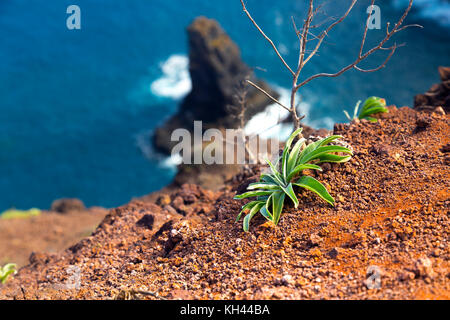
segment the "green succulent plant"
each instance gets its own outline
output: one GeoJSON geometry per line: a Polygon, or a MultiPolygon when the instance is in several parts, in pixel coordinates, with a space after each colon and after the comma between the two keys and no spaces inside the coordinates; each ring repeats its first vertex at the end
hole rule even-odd
{"type": "Polygon", "coordinates": [[[377,118],[371,116],[378,113],[386,113],[389,111],[386,107],[386,103],[385,99],[373,96],[367,99],[362,106],[361,110],[358,115],[358,113],[361,102],[362,101],[358,101],[354,109],[354,113],[352,119],[348,112],[344,110],[344,113],[349,120],[351,121],[355,119],[364,119],[368,120],[372,122],[377,122],[377,118]]]}
{"type": "Polygon", "coordinates": [[[2,267],[0,267],[0,283],[4,284],[7,280],[10,275],[16,273],[16,264],[9,263],[2,267]]]}
{"type": "Polygon", "coordinates": [[[250,202],[244,205],[236,220],[239,221],[243,213],[248,211],[243,220],[243,227],[244,231],[248,231],[250,221],[258,212],[268,220],[277,225],[280,219],[286,197],[290,199],[297,209],[299,202],[294,190],[294,186],[301,187],[314,192],[321,198],[333,206],[335,201],[329,193],[324,185],[311,176],[303,175],[303,170],[322,170],[318,164],[326,162],[342,163],[347,161],[351,158],[352,152],[351,150],[342,146],[328,144],[343,136],[334,135],[306,145],[306,139],[300,138],[291,149],[291,146],[295,138],[302,132],[302,127],[291,134],[286,143],[283,152],[276,165],[267,160],[271,170],[271,174],[262,174],[259,182],[250,184],[247,188],[248,192],[235,196],[235,199],[242,199],[256,197],[256,200],[250,202]],[[346,155],[340,155],[336,153],[342,153],[346,155]]]}

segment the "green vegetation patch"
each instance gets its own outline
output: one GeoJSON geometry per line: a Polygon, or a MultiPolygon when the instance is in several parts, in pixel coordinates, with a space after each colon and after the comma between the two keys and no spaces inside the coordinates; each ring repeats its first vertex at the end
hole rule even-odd
{"type": "Polygon", "coordinates": [[[3,219],[15,219],[20,218],[24,219],[25,218],[29,218],[34,216],[38,216],[41,214],[41,210],[36,208],[32,208],[28,210],[23,210],[11,209],[7,210],[2,213],[0,213],[0,218],[3,219]]]}
{"type": "Polygon", "coordinates": [[[360,111],[358,115],[358,113],[361,102],[362,101],[358,101],[354,109],[353,117],[351,117],[346,110],[344,112],[347,118],[351,121],[357,119],[364,119],[368,120],[372,122],[377,122],[377,119],[372,116],[379,113],[386,113],[389,111],[386,107],[386,103],[385,99],[373,96],[367,99],[362,106],[360,111]]]}
{"type": "Polygon", "coordinates": [[[17,272],[16,269],[17,268],[16,264],[9,263],[2,267],[0,267],[0,283],[3,284],[8,280],[9,276],[16,273],[17,272]]]}

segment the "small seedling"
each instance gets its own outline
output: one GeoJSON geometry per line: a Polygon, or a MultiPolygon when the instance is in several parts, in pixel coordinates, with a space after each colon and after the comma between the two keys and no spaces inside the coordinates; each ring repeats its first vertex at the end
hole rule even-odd
{"type": "Polygon", "coordinates": [[[0,283],[2,284],[6,283],[6,282],[8,278],[11,274],[16,274],[16,264],[8,263],[10,264],[6,264],[4,267],[0,267],[0,283]]]}
{"type": "Polygon", "coordinates": [[[377,118],[371,116],[378,113],[386,113],[389,111],[386,107],[386,103],[385,99],[373,96],[367,99],[364,103],[359,114],[358,115],[359,107],[362,101],[358,101],[354,109],[353,117],[350,117],[349,113],[344,110],[346,117],[351,121],[357,119],[364,119],[368,120],[372,122],[377,122],[377,118]]]}
{"type": "Polygon", "coordinates": [[[276,165],[267,160],[271,170],[271,174],[262,174],[259,182],[250,184],[247,188],[248,192],[236,196],[235,199],[242,199],[256,197],[256,200],[250,202],[244,205],[236,220],[239,221],[243,213],[247,212],[243,222],[243,227],[244,231],[248,231],[250,221],[258,212],[268,220],[277,225],[281,216],[284,204],[285,197],[289,197],[297,209],[299,202],[293,188],[295,186],[301,187],[314,192],[321,198],[333,206],[335,201],[325,187],[325,186],[311,176],[303,175],[304,169],[323,171],[318,164],[326,162],[342,163],[347,161],[351,158],[352,152],[351,150],[342,146],[332,145],[328,145],[343,136],[334,135],[306,145],[306,139],[300,138],[291,149],[291,146],[295,138],[302,132],[302,128],[294,131],[287,141],[283,152],[276,165]],[[342,153],[346,155],[339,155],[336,153],[342,153]]]}

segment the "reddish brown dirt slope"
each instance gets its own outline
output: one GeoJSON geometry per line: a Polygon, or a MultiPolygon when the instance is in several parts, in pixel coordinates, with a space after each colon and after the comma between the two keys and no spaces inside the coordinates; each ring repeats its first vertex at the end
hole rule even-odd
{"type": "Polygon", "coordinates": [[[233,222],[243,202],[232,199],[236,190],[255,178],[251,172],[237,177],[220,192],[210,192],[193,185],[186,185],[170,196],[162,196],[155,204],[136,201],[111,211],[94,234],[66,251],[36,259],[34,263],[21,269],[17,276],[0,289],[0,298],[21,299],[49,298],[104,299],[117,297],[124,298],[270,299],[368,299],[450,299],[449,205],[450,123],[448,115],[423,114],[407,108],[393,109],[378,122],[336,126],[335,132],[344,135],[356,153],[348,164],[324,165],[325,170],[315,176],[327,185],[337,201],[335,207],[331,207],[309,192],[298,190],[301,205],[296,209],[288,205],[278,227],[274,227],[260,218],[252,220],[250,233],[243,233],[240,223],[233,222]],[[61,289],[60,285],[68,281],[70,265],[78,267],[81,272],[80,287],[61,289]],[[135,294],[132,290],[143,290],[153,295],[135,294]]]}
{"type": "Polygon", "coordinates": [[[93,232],[108,212],[105,208],[92,208],[88,210],[78,211],[74,211],[63,214],[52,212],[45,212],[38,216],[25,219],[0,219],[0,266],[9,263],[15,263],[20,267],[28,264],[29,259],[31,252],[44,252],[55,253],[65,249],[69,246],[76,243],[93,232]]]}

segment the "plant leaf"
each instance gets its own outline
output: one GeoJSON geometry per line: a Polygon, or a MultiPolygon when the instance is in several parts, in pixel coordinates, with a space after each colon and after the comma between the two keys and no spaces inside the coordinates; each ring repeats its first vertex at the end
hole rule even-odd
{"type": "Polygon", "coordinates": [[[236,221],[237,223],[240,219],[244,211],[253,208],[253,206],[254,206],[260,201],[252,201],[248,203],[243,206],[242,206],[241,210],[236,219],[236,221]]]}
{"type": "MultiPolygon", "coordinates": [[[[358,112],[360,105],[362,101],[360,100],[359,99],[355,106],[354,110],[353,119],[356,119],[358,116],[358,112]]],[[[350,120],[352,120],[351,118],[350,120]]]]}
{"type": "Polygon", "coordinates": [[[285,188],[283,188],[284,193],[290,197],[293,202],[296,208],[298,207],[299,203],[298,199],[293,189],[292,183],[288,183],[290,184],[285,188]]]}
{"type": "Polygon", "coordinates": [[[318,141],[318,143],[317,147],[325,146],[326,145],[338,139],[344,138],[340,135],[333,135],[322,139],[318,141]]]}
{"type": "Polygon", "coordinates": [[[304,148],[300,155],[296,164],[297,165],[304,163],[303,160],[305,157],[306,156],[312,152],[318,147],[319,141],[317,141],[312,143],[311,143],[304,148]]]}
{"type": "Polygon", "coordinates": [[[298,128],[300,129],[295,130],[290,136],[286,142],[285,147],[285,148],[290,149],[292,143],[296,136],[300,134],[303,130],[303,128],[298,128]]]}
{"type": "Polygon", "coordinates": [[[364,101],[361,111],[362,112],[371,107],[378,105],[382,106],[386,106],[386,102],[385,99],[374,96],[371,96],[364,101]]]}
{"type": "Polygon", "coordinates": [[[287,181],[291,181],[292,178],[298,173],[302,171],[307,169],[316,170],[322,171],[322,168],[319,166],[311,164],[300,164],[293,169],[295,170],[292,170],[287,178],[287,181]]]}
{"type": "Polygon", "coordinates": [[[365,117],[363,116],[379,113],[387,113],[388,111],[388,109],[386,107],[382,106],[374,106],[365,110],[364,113],[361,113],[360,117],[365,117]]]}
{"type": "Polygon", "coordinates": [[[287,172],[287,168],[288,162],[287,160],[289,156],[289,153],[286,148],[283,152],[281,164],[282,164],[281,170],[284,181],[286,181],[287,172]]]}
{"type": "Polygon", "coordinates": [[[266,206],[263,206],[260,210],[261,215],[262,215],[268,220],[272,222],[273,222],[273,217],[271,213],[267,210],[266,206]]]}
{"type": "Polygon", "coordinates": [[[273,217],[273,221],[275,225],[277,225],[280,219],[283,207],[285,197],[285,193],[283,192],[275,192],[273,195],[272,205],[273,217]]]}
{"type": "Polygon", "coordinates": [[[370,115],[382,112],[388,112],[388,109],[384,107],[386,107],[386,103],[385,99],[384,99],[372,96],[374,97],[369,97],[364,103],[360,113],[359,116],[360,119],[363,119],[370,115]]]}
{"type": "Polygon", "coordinates": [[[373,117],[367,116],[362,119],[370,120],[368,121],[372,122],[377,122],[378,120],[378,119],[373,117]]]}
{"type": "Polygon", "coordinates": [[[276,189],[280,189],[280,186],[277,184],[266,182],[258,182],[256,183],[251,183],[247,188],[247,190],[262,189],[272,190],[276,189]]]}
{"type": "Polygon", "coordinates": [[[7,280],[9,276],[9,275],[17,273],[16,272],[16,264],[8,263],[10,264],[6,264],[3,268],[0,269],[0,283],[4,284],[7,280]]]}
{"type": "Polygon", "coordinates": [[[272,193],[272,191],[265,191],[258,190],[254,190],[238,195],[237,195],[233,198],[239,200],[251,197],[255,197],[262,196],[271,195],[272,193]]]}
{"type": "Polygon", "coordinates": [[[317,158],[321,155],[330,153],[339,152],[350,154],[352,154],[352,151],[347,148],[340,146],[331,145],[329,146],[323,146],[319,147],[315,150],[309,153],[304,155],[303,159],[301,159],[300,164],[303,164],[311,161],[317,158]]]}
{"type": "Polygon", "coordinates": [[[286,142],[285,145],[282,156],[282,161],[281,163],[283,176],[286,178],[288,169],[288,165],[289,151],[293,141],[297,135],[301,133],[303,129],[304,128],[300,128],[296,130],[289,136],[289,137],[286,142]]]}
{"type": "Polygon", "coordinates": [[[334,202],[335,202],[334,198],[330,195],[325,187],[318,181],[312,177],[308,176],[303,176],[293,184],[304,188],[314,192],[327,202],[334,206],[334,202]]]}
{"type": "Polygon", "coordinates": [[[261,203],[256,204],[245,217],[243,223],[243,230],[247,233],[249,229],[249,225],[250,221],[253,217],[265,204],[264,202],[259,202],[261,203]]]}
{"type": "Polygon", "coordinates": [[[269,159],[266,159],[266,161],[269,165],[271,169],[272,173],[271,177],[272,176],[280,185],[285,185],[285,183],[284,179],[281,174],[280,174],[276,168],[271,162],[269,159]]]}
{"type": "Polygon", "coordinates": [[[352,119],[349,114],[346,110],[343,110],[343,112],[349,121],[352,121],[352,119]]]}
{"type": "Polygon", "coordinates": [[[351,158],[351,156],[341,156],[333,154],[324,154],[316,158],[320,161],[318,163],[330,162],[333,163],[343,163],[349,161],[351,158]]]}
{"type": "Polygon", "coordinates": [[[271,174],[262,174],[260,178],[260,182],[270,183],[273,184],[279,184],[278,180],[271,174]]]}
{"type": "Polygon", "coordinates": [[[311,143],[302,151],[296,164],[306,163],[307,162],[302,160],[306,157],[306,156],[319,148],[319,147],[324,146],[337,139],[342,138],[342,136],[338,135],[334,135],[327,137],[312,143],[311,143]]]}
{"type": "MultiPolygon", "coordinates": [[[[292,149],[288,159],[287,171],[288,173],[287,175],[291,174],[290,173],[294,168],[295,167],[298,160],[301,149],[304,144],[305,144],[306,140],[307,139],[302,138],[298,140],[292,149]]],[[[289,179],[287,179],[287,182],[289,182],[289,179]]]]}

